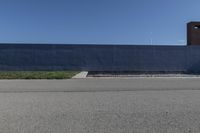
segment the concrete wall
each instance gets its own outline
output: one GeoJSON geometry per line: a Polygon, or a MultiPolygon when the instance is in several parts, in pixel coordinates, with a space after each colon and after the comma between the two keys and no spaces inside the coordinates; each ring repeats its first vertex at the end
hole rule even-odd
{"type": "Polygon", "coordinates": [[[181,72],[185,71],[200,72],[200,46],[150,46],[128,45],[57,45],[25,44],[0,44],[0,70],[76,70],[99,71],[181,71],[181,72]]]}

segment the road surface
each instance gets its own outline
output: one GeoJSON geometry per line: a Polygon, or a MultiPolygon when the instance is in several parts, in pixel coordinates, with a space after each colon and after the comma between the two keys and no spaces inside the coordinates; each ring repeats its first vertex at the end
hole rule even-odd
{"type": "Polygon", "coordinates": [[[104,79],[99,78],[95,79],[83,79],[61,80],[0,80],[0,132],[5,133],[90,133],[196,133],[200,132],[200,78],[110,78],[104,79]]]}

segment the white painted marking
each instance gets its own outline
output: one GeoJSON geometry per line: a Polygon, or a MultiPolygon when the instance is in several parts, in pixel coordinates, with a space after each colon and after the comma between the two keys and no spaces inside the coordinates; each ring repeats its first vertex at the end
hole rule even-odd
{"type": "Polygon", "coordinates": [[[73,77],[71,78],[74,79],[79,79],[86,78],[88,73],[87,71],[83,71],[79,73],[73,77]]]}

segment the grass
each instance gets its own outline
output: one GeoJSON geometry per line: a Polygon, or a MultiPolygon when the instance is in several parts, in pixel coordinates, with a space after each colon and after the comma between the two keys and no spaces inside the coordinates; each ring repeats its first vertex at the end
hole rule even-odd
{"type": "Polygon", "coordinates": [[[0,71],[0,79],[69,79],[71,78],[79,72],[75,71],[0,71]]]}

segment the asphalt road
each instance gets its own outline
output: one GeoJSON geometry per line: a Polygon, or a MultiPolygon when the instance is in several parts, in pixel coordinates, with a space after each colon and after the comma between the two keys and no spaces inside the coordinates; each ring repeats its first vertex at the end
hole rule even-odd
{"type": "Polygon", "coordinates": [[[0,80],[0,133],[83,133],[200,133],[200,78],[109,78],[107,79],[99,79],[45,80],[0,80]]]}

